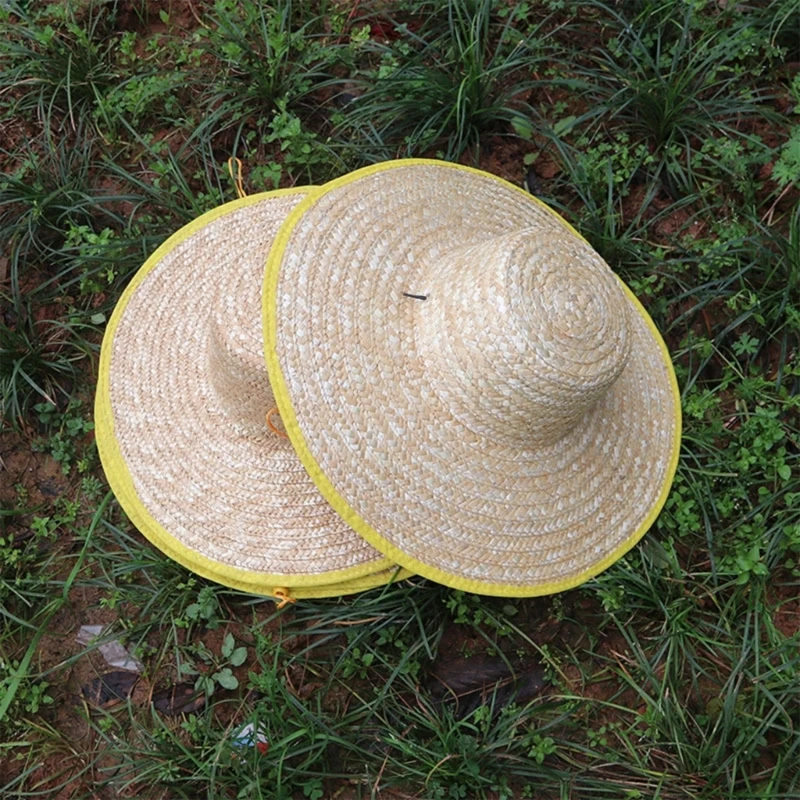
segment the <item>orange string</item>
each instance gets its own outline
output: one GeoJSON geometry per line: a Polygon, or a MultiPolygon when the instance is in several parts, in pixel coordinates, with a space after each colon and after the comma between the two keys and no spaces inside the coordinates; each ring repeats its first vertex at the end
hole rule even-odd
{"type": "Polygon", "coordinates": [[[271,419],[272,415],[278,412],[278,407],[273,407],[267,412],[266,417],[266,423],[270,430],[276,434],[285,438],[289,438],[287,434],[283,431],[277,428],[274,424],[271,419]]]}
{"type": "Polygon", "coordinates": [[[296,599],[291,597],[288,589],[281,587],[276,587],[273,592],[273,596],[280,601],[277,606],[277,610],[283,609],[287,605],[296,603],[296,599]]]}

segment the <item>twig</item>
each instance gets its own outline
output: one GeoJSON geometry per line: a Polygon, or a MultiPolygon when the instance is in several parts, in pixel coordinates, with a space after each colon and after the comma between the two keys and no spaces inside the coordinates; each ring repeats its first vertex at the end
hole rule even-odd
{"type": "Polygon", "coordinates": [[[781,200],[788,192],[792,188],[792,184],[790,182],[782,191],[762,218],[762,222],[766,222],[768,226],[772,225],[775,210],[778,204],[781,200]]]}

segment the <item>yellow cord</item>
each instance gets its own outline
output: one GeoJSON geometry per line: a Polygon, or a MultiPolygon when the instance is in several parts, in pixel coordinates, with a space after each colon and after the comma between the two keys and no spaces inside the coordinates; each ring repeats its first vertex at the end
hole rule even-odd
{"type": "Polygon", "coordinates": [[[237,157],[230,157],[227,162],[228,169],[232,179],[234,180],[238,198],[245,198],[247,195],[243,187],[242,176],[242,161],[237,157]],[[233,163],[235,162],[236,166],[236,170],[234,173],[233,163]]]}
{"type": "Polygon", "coordinates": [[[280,601],[277,606],[278,611],[282,609],[287,605],[296,603],[296,599],[290,596],[288,589],[281,587],[275,587],[273,591],[273,596],[280,601]]]}

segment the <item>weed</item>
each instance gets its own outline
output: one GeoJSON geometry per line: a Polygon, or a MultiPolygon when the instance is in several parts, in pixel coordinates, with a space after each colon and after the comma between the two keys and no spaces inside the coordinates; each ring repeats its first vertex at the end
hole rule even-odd
{"type": "Polygon", "coordinates": [[[85,237],[92,233],[98,233],[110,225],[115,227],[125,225],[125,219],[110,209],[116,204],[136,199],[129,196],[118,196],[95,186],[93,156],[94,138],[80,127],[69,138],[57,137],[49,132],[30,142],[14,158],[11,172],[0,185],[0,240],[9,247],[10,279],[13,301],[18,304],[26,285],[23,266],[31,272],[35,266],[44,274],[37,282],[37,292],[52,288],[66,259],[62,250],[68,242],[73,243],[77,231],[82,231],[85,237]]]}
{"type": "Polygon", "coordinates": [[[445,600],[445,606],[451,614],[455,624],[468,625],[475,628],[483,627],[494,632],[499,636],[508,636],[511,631],[508,620],[518,613],[516,606],[510,602],[503,603],[501,608],[497,609],[492,608],[490,602],[478,595],[470,594],[456,590],[451,593],[445,600]]]}
{"type": "Polygon", "coordinates": [[[744,118],[768,115],[766,92],[750,84],[747,76],[758,72],[765,61],[778,54],[770,44],[757,36],[744,17],[728,16],[725,25],[707,23],[692,4],[648,4],[631,22],[616,10],[600,5],[618,32],[594,58],[595,64],[584,73],[592,108],[587,117],[598,120],[623,121],[627,130],[638,133],[649,145],[673,196],[696,190],[707,159],[701,150],[695,155],[696,145],[717,136],[735,141],[748,139],[738,128],[744,118]]]}
{"type": "Polygon", "coordinates": [[[248,652],[246,647],[236,646],[232,633],[227,633],[222,644],[219,657],[214,654],[201,642],[187,649],[187,654],[195,656],[196,662],[187,661],[179,664],[179,672],[181,676],[197,676],[194,689],[203,693],[208,697],[212,695],[216,687],[228,690],[238,689],[239,683],[231,668],[239,667],[247,660],[248,652]],[[197,659],[205,665],[202,673],[197,667],[197,659]]]}
{"type": "Polygon", "coordinates": [[[534,84],[528,76],[546,56],[534,29],[523,38],[511,23],[518,17],[519,8],[508,13],[505,23],[498,24],[494,3],[484,0],[475,3],[464,0],[453,0],[447,7],[446,23],[428,32],[427,39],[417,34],[382,52],[382,63],[377,73],[360,79],[364,92],[345,108],[340,125],[344,135],[377,139],[392,148],[385,154],[417,155],[440,148],[444,158],[455,159],[468,148],[473,148],[477,159],[481,135],[516,121],[525,125],[528,117],[524,97],[534,84]]]}
{"type": "MultiPolygon", "coordinates": [[[[49,685],[48,681],[32,679],[18,680],[20,665],[19,660],[6,663],[0,655],[0,692],[3,696],[14,691],[14,700],[8,707],[6,711],[7,718],[11,720],[22,717],[38,715],[44,707],[53,704],[54,698],[48,693],[49,685]]],[[[13,734],[13,730],[4,730],[3,720],[0,718],[0,728],[6,735],[13,734]]]]}
{"type": "Polygon", "coordinates": [[[17,21],[0,20],[0,48],[9,65],[0,82],[0,92],[18,94],[12,110],[18,114],[36,113],[42,119],[57,115],[60,119],[59,125],[68,124],[75,129],[119,77],[114,62],[115,39],[108,34],[113,27],[113,13],[110,4],[92,1],[86,6],[84,18],[78,19],[77,10],[72,4],[51,4],[39,14],[28,15],[18,4],[13,8],[17,21]]]}
{"type": "Polygon", "coordinates": [[[11,425],[20,426],[36,406],[42,406],[42,401],[53,408],[70,396],[78,371],[77,363],[86,356],[86,350],[69,339],[64,328],[53,322],[32,323],[27,315],[23,323],[27,329],[0,325],[0,391],[2,395],[2,419],[11,425]],[[48,331],[43,338],[41,331],[48,331]]]}
{"type": "Polygon", "coordinates": [[[319,82],[328,76],[324,69],[326,52],[314,35],[323,26],[320,18],[310,18],[297,25],[298,3],[286,0],[267,5],[249,0],[234,2],[230,0],[216,0],[211,22],[200,41],[201,49],[212,55],[222,68],[215,76],[212,86],[213,94],[205,103],[219,110],[218,119],[226,119],[226,125],[236,125],[241,118],[254,114],[262,115],[276,109],[279,103],[298,102],[319,82]]]}
{"type": "Polygon", "coordinates": [[[38,403],[34,408],[38,415],[41,425],[50,430],[49,436],[34,441],[34,447],[48,450],[55,461],[59,462],[65,475],[70,473],[74,461],[80,473],[86,472],[92,462],[86,457],[78,457],[86,434],[93,430],[95,424],[85,417],[82,412],[82,403],[76,399],[71,399],[63,412],[58,412],[54,403],[38,403]]]}
{"type": "Polygon", "coordinates": [[[779,157],[774,166],[772,175],[781,188],[800,183],[800,125],[791,129],[789,140],[782,147],[779,157]]]}

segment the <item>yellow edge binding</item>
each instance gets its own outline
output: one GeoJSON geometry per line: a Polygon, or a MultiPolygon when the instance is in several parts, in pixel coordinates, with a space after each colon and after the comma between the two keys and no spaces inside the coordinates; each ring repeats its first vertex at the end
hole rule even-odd
{"type": "Polygon", "coordinates": [[[661,494],[642,525],[625,541],[604,558],[579,574],[564,580],[532,586],[513,586],[465,578],[426,564],[398,549],[367,523],[338,492],[320,468],[303,437],[282,372],[277,351],[277,294],[280,266],[294,227],[306,212],[323,194],[372,174],[411,165],[437,165],[477,174],[484,178],[489,177],[519,192],[529,202],[535,202],[555,217],[571,232],[586,242],[584,237],[541,200],[497,176],[466,166],[428,159],[406,159],[376,164],[356,171],[328,183],[296,205],[278,232],[268,257],[263,292],[263,317],[265,336],[265,356],[272,387],[284,426],[302,463],[323,495],[344,520],[371,544],[392,560],[415,573],[456,589],[483,594],[512,597],[539,596],[563,591],[579,585],[605,570],[633,547],[653,524],[666,501],[678,464],[681,436],[681,410],[680,393],[669,352],[655,324],[631,290],[620,280],[623,287],[659,345],[670,377],[676,414],[676,429],[671,456],[661,494]]]}
{"type": "Polygon", "coordinates": [[[122,508],[137,528],[163,553],[192,571],[206,578],[240,590],[282,598],[284,592],[291,598],[328,597],[357,592],[408,577],[409,573],[399,567],[388,558],[365,565],[314,575],[271,574],[251,571],[219,563],[187,547],[156,521],[138,497],[133,480],[115,437],[110,392],[111,349],[116,330],[130,299],[149,274],[167,254],[190,236],[217,218],[270,197],[292,194],[314,194],[314,186],[298,189],[287,189],[248,196],[222,205],[202,215],[175,233],[158,248],[138,271],[122,295],[112,315],[106,330],[101,351],[97,391],[95,401],[95,434],[100,458],[108,481],[122,508]]]}

